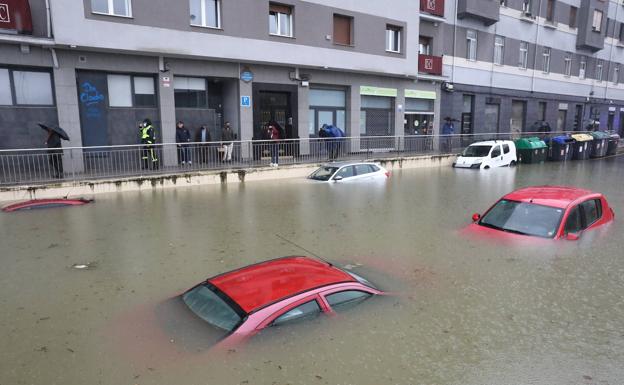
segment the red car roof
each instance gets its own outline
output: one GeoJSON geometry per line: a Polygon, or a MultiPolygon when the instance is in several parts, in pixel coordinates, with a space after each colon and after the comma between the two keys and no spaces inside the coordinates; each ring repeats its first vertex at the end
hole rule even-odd
{"type": "Polygon", "coordinates": [[[238,304],[244,311],[248,313],[285,298],[316,288],[336,283],[343,282],[356,281],[350,275],[324,262],[307,257],[298,256],[281,258],[260,263],[214,277],[207,281],[222,291],[238,304]]]}
{"type": "Polygon", "coordinates": [[[517,201],[533,203],[548,206],[560,208],[566,208],[569,204],[578,199],[586,196],[598,194],[588,190],[563,186],[537,186],[519,189],[504,196],[503,199],[517,201]]]}

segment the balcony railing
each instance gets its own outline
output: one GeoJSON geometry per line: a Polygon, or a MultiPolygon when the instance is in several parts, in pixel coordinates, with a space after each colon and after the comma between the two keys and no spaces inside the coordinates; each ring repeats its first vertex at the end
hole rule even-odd
{"type": "Polygon", "coordinates": [[[430,14],[435,16],[444,17],[444,0],[420,0],[420,11],[426,13],[430,14]]]}
{"type": "Polygon", "coordinates": [[[419,54],[418,59],[418,73],[424,73],[434,75],[442,75],[442,56],[438,56],[419,54]]]}

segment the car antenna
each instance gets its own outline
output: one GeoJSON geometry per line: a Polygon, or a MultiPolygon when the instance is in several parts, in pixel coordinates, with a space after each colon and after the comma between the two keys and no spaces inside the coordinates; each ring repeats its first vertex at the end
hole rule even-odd
{"type": "Polygon", "coordinates": [[[313,252],[288,239],[284,237],[279,234],[275,234],[275,236],[288,243],[306,252],[328,264],[332,267],[333,265],[334,264],[313,252]]]}

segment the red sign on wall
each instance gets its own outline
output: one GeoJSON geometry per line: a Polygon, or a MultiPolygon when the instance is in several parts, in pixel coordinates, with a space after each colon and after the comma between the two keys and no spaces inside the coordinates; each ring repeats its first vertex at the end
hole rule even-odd
{"type": "Polygon", "coordinates": [[[425,12],[440,17],[444,17],[444,0],[420,0],[420,8],[421,12],[425,12]]]}
{"type": "Polygon", "coordinates": [[[0,0],[0,32],[7,32],[31,34],[33,29],[32,24],[32,20],[30,8],[28,0],[0,0]]]}

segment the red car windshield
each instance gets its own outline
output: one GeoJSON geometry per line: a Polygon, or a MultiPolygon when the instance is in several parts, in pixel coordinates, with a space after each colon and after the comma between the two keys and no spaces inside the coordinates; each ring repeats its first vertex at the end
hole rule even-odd
{"type": "Polygon", "coordinates": [[[560,208],[502,199],[490,210],[485,214],[478,224],[484,226],[512,233],[550,238],[555,236],[561,220],[564,210],[560,208]]]}

